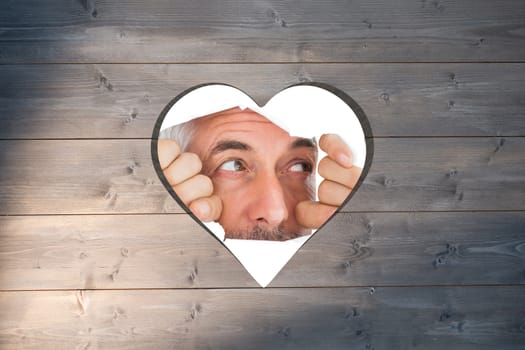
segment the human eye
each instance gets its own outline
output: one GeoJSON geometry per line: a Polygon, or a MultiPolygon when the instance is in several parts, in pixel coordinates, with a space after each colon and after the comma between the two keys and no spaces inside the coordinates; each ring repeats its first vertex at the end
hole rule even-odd
{"type": "Polygon", "coordinates": [[[302,172],[303,173],[308,172],[306,173],[311,173],[313,168],[311,164],[309,162],[305,161],[299,161],[295,162],[288,167],[288,171],[294,173],[302,172]]]}
{"type": "Polygon", "coordinates": [[[217,169],[223,171],[238,172],[246,170],[246,167],[242,161],[238,159],[232,159],[222,163],[217,169]]]}

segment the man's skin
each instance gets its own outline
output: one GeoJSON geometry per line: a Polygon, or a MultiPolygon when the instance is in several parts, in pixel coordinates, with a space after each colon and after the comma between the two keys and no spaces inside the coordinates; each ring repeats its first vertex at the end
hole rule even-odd
{"type": "Polygon", "coordinates": [[[309,233],[311,229],[320,227],[336,210],[353,189],[361,173],[361,168],[352,166],[352,156],[350,150],[340,137],[334,134],[321,135],[318,146],[328,155],[320,161],[318,172],[324,179],[318,189],[319,202],[315,202],[314,178],[317,153],[316,147],[310,140],[289,136],[286,132],[255,112],[238,108],[197,119],[195,131],[187,150],[183,154],[175,141],[160,139],[158,143],[159,162],[166,178],[184,204],[202,221],[218,221],[224,227],[227,238],[240,238],[259,239],[248,233],[255,229],[278,230],[287,233],[286,238],[265,238],[279,240],[297,237],[309,233]]]}

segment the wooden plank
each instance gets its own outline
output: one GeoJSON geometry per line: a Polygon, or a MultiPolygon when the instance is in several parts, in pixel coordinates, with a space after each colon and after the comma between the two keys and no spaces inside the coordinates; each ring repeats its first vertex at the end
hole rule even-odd
{"type": "MultiPolygon", "coordinates": [[[[182,211],[162,185],[152,165],[149,140],[36,140],[0,141],[2,171],[0,175],[0,214],[8,215],[21,214],[96,214],[119,213],[170,213],[182,211]]],[[[395,138],[375,139],[374,160],[365,181],[345,207],[344,211],[402,211],[525,210],[525,137],[510,138],[395,138]]]]}
{"type": "Polygon", "coordinates": [[[24,2],[4,1],[0,8],[1,37],[0,46],[0,62],[216,62],[368,62],[477,61],[523,61],[525,57],[525,39],[523,35],[525,11],[524,2],[517,0],[501,0],[496,3],[490,0],[439,1],[374,1],[360,0],[351,2],[334,0],[319,2],[296,1],[285,3],[276,0],[249,2],[230,0],[213,3],[203,0],[190,1],[152,1],[144,2],[133,0],[115,2],[108,0],[58,1],[33,1],[24,2]]]}
{"type": "Polygon", "coordinates": [[[278,91],[294,83],[313,81],[328,83],[344,91],[357,101],[368,116],[375,137],[395,136],[525,136],[523,86],[525,64],[342,64],[240,65],[159,65],[141,64],[136,65],[44,65],[0,66],[3,82],[0,88],[0,139],[57,138],[150,138],[155,122],[165,105],[178,94],[190,87],[206,82],[222,82],[237,86],[249,94],[262,105],[278,91]]]}
{"type": "MultiPolygon", "coordinates": [[[[222,245],[188,216],[175,215],[32,216],[0,217],[0,290],[96,289],[135,288],[216,288],[257,287],[256,283],[222,245]]],[[[338,215],[314,236],[291,260],[269,286],[275,287],[293,287],[435,285],[509,284],[525,284],[525,212],[515,212],[463,213],[356,213],[338,215]]]]}
{"type": "Polygon", "coordinates": [[[2,208],[1,214],[55,214],[134,213],[143,213],[184,212],[162,185],[153,167],[149,140],[62,140],[30,141],[0,141],[0,147],[3,151],[0,155],[2,170],[0,174],[0,201],[2,208]]]}
{"type": "Polygon", "coordinates": [[[418,288],[382,288],[211,290],[157,290],[85,291],[0,293],[0,347],[22,349],[142,349],[146,348],[165,349],[306,349],[438,349],[522,349],[525,341],[525,287],[418,288]]]}
{"type": "Polygon", "coordinates": [[[257,284],[220,242],[210,235],[187,215],[176,214],[172,215],[148,215],[56,216],[0,217],[0,254],[1,278],[0,289],[5,290],[55,289],[134,288],[169,288],[173,287],[192,288],[227,286],[257,286],[257,284]]]}
{"type": "Polygon", "coordinates": [[[414,138],[412,139],[374,139],[374,157],[370,171],[365,179],[363,188],[357,191],[349,203],[345,206],[345,210],[388,211],[418,211],[493,210],[521,210],[525,204],[525,173],[522,167],[525,165],[525,138],[440,138],[434,139],[414,138]]]}
{"type": "Polygon", "coordinates": [[[305,287],[311,284],[316,286],[411,285],[525,284],[525,217],[524,212],[440,213],[351,213],[339,214],[316,234],[291,260],[270,286],[290,286],[293,282],[305,287]]]}

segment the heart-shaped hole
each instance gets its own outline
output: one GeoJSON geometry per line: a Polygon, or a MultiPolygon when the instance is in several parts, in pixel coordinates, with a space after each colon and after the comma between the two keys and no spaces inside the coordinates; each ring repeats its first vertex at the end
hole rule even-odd
{"type": "Polygon", "coordinates": [[[297,251],[334,213],[348,201],[362,181],[370,163],[372,152],[365,139],[365,129],[371,137],[369,125],[360,107],[348,96],[335,88],[319,84],[302,84],[289,87],[279,92],[262,108],[240,89],[225,84],[204,84],[185,91],[169,103],[159,117],[153,134],[152,155],[155,167],[164,185],[181,206],[198,222],[205,227],[227,247],[262,287],[266,286],[297,251]]]}

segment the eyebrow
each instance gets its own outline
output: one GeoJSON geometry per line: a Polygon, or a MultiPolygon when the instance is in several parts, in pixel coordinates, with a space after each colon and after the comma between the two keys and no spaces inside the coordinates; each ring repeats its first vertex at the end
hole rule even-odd
{"type": "MultiPolygon", "coordinates": [[[[253,147],[243,142],[231,140],[224,140],[218,142],[212,149],[210,153],[211,156],[215,155],[222,152],[229,150],[234,150],[251,151],[253,147]]],[[[299,138],[290,144],[290,149],[293,149],[305,147],[309,148],[316,149],[316,144],[314,139],[304,138],[299,138]]]]}
{"type": "Polygon", "coordinates": [[[300,148],[302,147],[306,147],[314,149],[316,149],[316,144],[314,140],[315,139],[304,138],[300,138],[296,140],[291,144],[290,149],[300,148]]]}
{"type": "Polygon", "coordinates": [[[223,152],[227,150],[236,150],[249,151],[253,149],[247,144],[239,141],[227,140],[223,140],[225,141],[219,141],[213,148],[210,153],[210,155],[215,155],[218,153],[223,152]]]}

